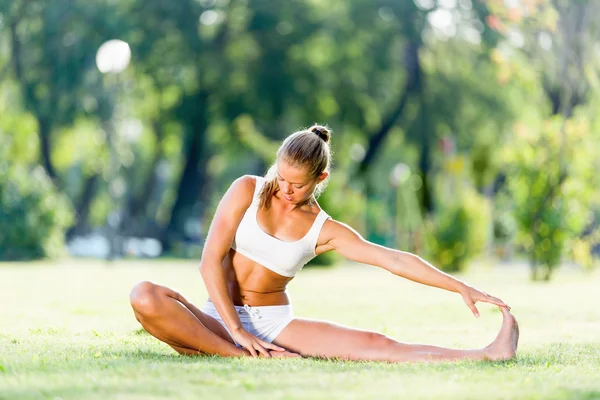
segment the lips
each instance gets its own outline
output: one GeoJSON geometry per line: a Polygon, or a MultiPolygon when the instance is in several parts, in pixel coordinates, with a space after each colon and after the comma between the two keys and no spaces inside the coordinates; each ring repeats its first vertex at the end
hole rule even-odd
{"type": "Polygon", "coordinates": [[[284,198],[289,201],[292,201],[293,200],[290,196],[284,195],[284,198]]]}

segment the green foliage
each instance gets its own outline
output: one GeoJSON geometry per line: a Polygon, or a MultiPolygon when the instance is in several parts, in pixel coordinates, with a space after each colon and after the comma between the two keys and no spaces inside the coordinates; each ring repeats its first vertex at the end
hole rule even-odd
{"type": "Polygon", "coordinates": [[[72,213],[68,202],[64,196],[55,191],[50,180],[41,167],[37,167],[32,170],[22,167],[0,168],[0,260],[20,260],[59,256],[64,250],[64,240],[66,228],[72,223],[72,213]]]}
{"type": "Polygon", "coordinates": [[[0,99],[0,112],[3,116],[0,121],[0,260],[24,260],[58,255],[64,251],[64,235],[67,228],[72,221],[70,206],[64,195],[55,189],[53,184],[41,167],[34,167],[39,149],[39,141],[35,133],[36,123],[30,114],[22,112],[13,100],[16,95],[12,84],[3,81],[0,99]]]}
{"type": "Polygon", "coordinates": [[[514,202],[514,214],[519,228],[518,243],[523,246],[529,255],[532,269],[532,278],[548,280],[562,259],[564,250],[570,241],[581,240],[580,236],[589,225],[593,216],[593,204],[598,194],[597,186],[593,184],[597,179],[590,165],[596,164],[597,146],[585,120],[581,117],[565,121],[558,116],[544,122],[541,126],[532,128],[522,125],[517,125],[517,134],[513,143],[505,151],[506,160],[510,163],[509,171],[508,190],[514,202]]]}
{"type": "Polygon", "coordinates": [[[440,204],[434,216],[426,224],[426,230],[428,237],[428,249],[431,258],[440,269],[449,272],[465,271],[468,262],[475,256],[481,253],[485,246],[488,236],[487,230],[491,221],[489,201],[472,190],[467,189],[462,191],[461,196],[449,202],[440,204]]]}
{"type": "Polygon", "coordinates": [[[499,212],[494,215],[493,224],[493,233],[494,243],[505,244],[509,242],[514,239],[516,232],[516,222],[514,218],[510,213],[506,212],[499,212]]]}
{"type": "MultiPolygon", "coordinates": [[[[396,238],[422,232],[420,218],[412,227],[392,204],[388,172],[400,162],[409,165],[414,174],[435,180],[454,169],[463,181],[488,194],[501,167],[508,176],[511,200],[487,229],[473,228],[490,221],[487,216],[476,223],[472,215],[480,211],[459,204],[473,193],[461,194],[463,182],[455,186],[452,196],[427,184],[411,191],[423,212],[447,197],[456,201],[441,204],[428,229],[433,233],[432,250],[445,268],[460,269],[477,246],[469,245],[473,231],[493,231],[496,244],[512,240],[511,218],[520,221],[518,242],[536,262],[557,265],[566,249],[582,265],[592,265],[593,229],[585,210],[599,208],[592,204],[594,134],[599,127],[589,126],[572,138],[576,146],[561,157],[556,142],[524,143],[522,139],[510,140],[515,119],[536,131],[549,110],[572,110],[561,100],[569,97],[564,84],[570,81],[573,105],[590,105],[577,121],[596,118],[599,66],[593,51],[596,32],[589,25],[579,24],[576,15],[596,15],[592,2],[524,2],[515,7],[498,1],[457,2],[453,9],[431,2],[374,0],[269,2],[263,1],[84,1],[0,0],[0,64],[0,128],[13,136],[3,162],[29,166],[39,162],[52,178],[57,191],[67,195],[78,211],[82,230],[103,226],[110,212],[119,211],[126,227],[137,225],[142,233],[184,240],[186,218],[209,221],[223,188],[241,174],[263,174],[282,138],[295,129],[316,121],[328,123],[334,130],[335,171],[330,186],[319,201],[328,213],[382,244],[391,244],[392,216],[396,214],[396,238]],[[101,75],[94,65],[95,49],[110,37],[128,41],[132,51],[131,65],[118,77],[101,75]],[[378,131],[385,137],[364,178],[369,180],[369,191],[352,178],[363,153],[373,148],[378,131]],[[543,198],[563,170],[568,175],[556,194],[543,198]],[[504,142],[523,157],[522,161],[507,157],[499,150],[504,142]],[[124,134],[132,122],[143,129],[136,139],[124,134]],[[439,151],[438,142],[450,138],[456,149],[439,151]],[[116,156],[111,160],[107,137],[112,131],[116,156]],[[446,12],[449,27],[436,26],[435,20],[446,12]],[[108,190],[122,189],[115,202],[108,190]],[[549,34],[552,47],[540,46],[549,34]],[[156,229],[166,229],[175,235],[164,235],[156,229]]],[[[31,196],[16,169],[9,172],[5,164],[3,180],[19,187],[19,196],[31,196]]],[[[333,252],[313,262],[333,263],[333,252]]],[[[412,213],[403,201],[395,201],[407,213],[412,213]]],[[[181,246],[173,239],[173,252],[181,246]]]]}

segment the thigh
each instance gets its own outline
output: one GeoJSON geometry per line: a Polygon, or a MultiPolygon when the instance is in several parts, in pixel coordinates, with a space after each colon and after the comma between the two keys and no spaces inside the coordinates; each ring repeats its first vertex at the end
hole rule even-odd
{"type": "Polygon", "coordinates": [[[186,299],[178,292],[163,286],[166,295],[173,298],[178,301],[190,311],[199,321],[202,325],[223,339],[233,344],[236,344],[226,329],[219,321],[205,313],[186,299]]]}
{"type": "Polygon", "coordinates": [[[393,343],[400,345],[392,339],[382,334],[366,330],[356,329],[325,321],[296,318],[276,337],[273,343],[282,347],[289,351],[298,353],[304,356],[308,356],[324,358],[338,358],[348,360],[379,360],[393,343]]]}

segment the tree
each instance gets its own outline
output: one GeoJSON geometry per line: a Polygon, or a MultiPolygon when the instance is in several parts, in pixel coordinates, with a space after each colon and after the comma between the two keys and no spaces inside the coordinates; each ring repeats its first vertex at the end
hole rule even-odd
{"type": "MultiPolygon", "coordinates": [[[[533,62],[541,72],[539,76],[549,109],[537,113],[535,118],[523,119],[516,127],[516,138],[510,144],[516,150],[506,152],[510,155],[508,187],[515,201],[515,215],[519,224],[521,241],[528,252],[533,279],[549,280],[555,268],[561,261],[566,247],[580,238],[585,230],[589,231],[593,213],[592,202],[597,194],[597,184],[592,166],[595,162],[596,144],[597,140],[587,121],[586,111],[582,104],[589,102],[591,97],[590,80],[597,80],[598,63],[595,59],[594,45],[598,36],[598,30],[592,17],[599,9],[595,2],[580,1],[567,3],[557,0],[552,2],[543,2],[537,5],[537,23],[521,27],[507,27],[518,37],[526,57],[522,62],[533,62]],[[576,116],[576,108],[582,108],[576,116]]],[[[518,57],[513,57],[516,68],[523,67],[518,57]]]]}

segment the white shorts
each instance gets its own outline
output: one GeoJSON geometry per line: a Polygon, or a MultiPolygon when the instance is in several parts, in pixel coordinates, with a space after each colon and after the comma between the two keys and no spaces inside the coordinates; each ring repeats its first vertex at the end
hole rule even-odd
{"type": "MultiPolygon", "coordinates": [[[[243,306],[234,306],[244,329],[262,340],[271,343],[294,318],[291,305],[262,306],[252,307],[245,305],[243,306]]],[[[211,300],[208,300],[201,311],[216,319],[227,331],[231,337],[231,333],[222,319],[211,300]]],[[[241,347],[237,342],[236,346],[241,347]]]]}

